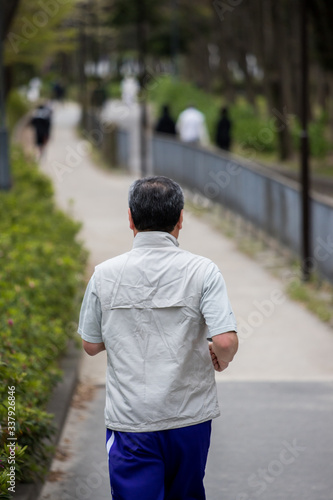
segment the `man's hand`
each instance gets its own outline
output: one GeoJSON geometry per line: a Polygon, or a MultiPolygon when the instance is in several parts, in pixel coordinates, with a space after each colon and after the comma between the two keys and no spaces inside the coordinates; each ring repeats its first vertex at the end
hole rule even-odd
{"type": "Polygon", "coordinates": [[[229,364],[232,360],[238,349],[238,338],[236,332],[231,331],[221,334],[213,336],[212,343],[209,343],[209,348],[212,361],[215,370],[220,372],[227,368],[229,364]]]}
{"type": "Polygon", "coordinates": [[[209,349],[213,366],[216,371],[221,372],[226,368],[228,367],[229,363],[223,362],[222,363],[222,367],[220,364],[213,350],[213,344],[211,341],[209,344],[209,349]]]}

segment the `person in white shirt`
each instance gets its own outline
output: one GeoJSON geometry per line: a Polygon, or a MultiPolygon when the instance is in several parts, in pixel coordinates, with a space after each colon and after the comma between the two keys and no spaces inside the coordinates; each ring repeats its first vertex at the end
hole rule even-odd
{"type": "Polygon", "coordinates": [[[135,78],[131,76],[127,76],[122,82],[121,84],[122,100],[127,106],[132,106],[136,101],[137,103],[137,98],[140,88],[139,89],[139,84],[135,78]]]}
{"type": "Polygon", "coordinates": [[[191,105],[181,113],[178,118],[176,125],[176,129],[181,141],[188,143],[197,144],[207,145],[209,141],[205,118],[204,114],[202,113],[192,105],[191,105]]]}

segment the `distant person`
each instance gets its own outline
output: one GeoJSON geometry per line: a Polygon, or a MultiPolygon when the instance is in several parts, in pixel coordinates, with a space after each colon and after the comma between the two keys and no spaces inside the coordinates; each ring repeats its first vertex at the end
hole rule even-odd
{"type": "Polygon", "coordinates": [[[42,85],[42,82],[39,77],[35,77],[30,80],[28,87],[27,94],[27,99],[31,102],[36,102],[38,101],[40,97],[40,93],[42,85]]]}
{"type": "Polygon", "coordinates": [[[175,123],[171,116],[170,117],[169,108],[166,104],[162,108],[162,114],[157,123],[155,129],[156,132],[168,134],[172,135],[176,135],[176,128],[175,123]]]}
{"type": "Polygon", "coordinates": [[[216,143],[219,148],[229,151],[231,144],[231,134],[232,124],[229,118],[228,110],[226,107],[222,107],[220,114],[220,118],[217,124],[216,131],[216,143]]]}
{"type": "Polygon", "coordinates": [[[181,140],[186,143],[207,145],[209,141],[205,118],[204,114],[202,113],[192,105],[191,105],[181,113],[178,118],[176,125],[176,129],[178,133],[181,140]]]}
{"type": "Polygon", "coordinates": [[[47,143],[49,139],[51,127],[52,114],[52,110],[48,104],[44,103],[39,105],[38,108],[34,112],[30,121],[30,125],[34,128],[35,134],[35,144],[39,151],[39,156],[41,156],[47,143]]]}
{"type": "Polygon", "coordinates": [[[137,101],[137,97],[139,90],[139,85],[137,81],[134,77],[130,76],[128,76],[124,78],[125,79],[121,82],[121,86],[122,100],[127,106],[131,106],[132,105],[137,101]]]}
{"type": "Polygon", "coordinates": [[[92,93],[91,98],[91,102],[92,106],[101,109],[107,99],[107,93],[105,88],[102,82],[98,82],[92,93]]]}
{"type": "Polygon", "coordinates": [[[64,86],[59,82],[55,82],[53,85],[53,96],[55,100],[62,102],[64,99],[66,94],[66,90],[64,86]]]}

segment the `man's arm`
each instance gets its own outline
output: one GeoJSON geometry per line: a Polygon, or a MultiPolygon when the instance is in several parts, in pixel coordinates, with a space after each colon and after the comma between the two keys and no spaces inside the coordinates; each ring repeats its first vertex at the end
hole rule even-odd
{"type": "Polygon", "coordinates": [[[236,332],[232,331],[213,336],[212,341],[209,345],[210,352],[214,368],[216,371],[220,372],[227,368],[229,364],[233,359],[238,349],[238,338],[236,332]]]}
{"type": "Polygon", "coordinates": [[[83,300],[80,312],[78,331],[82,339],[82,345],[87,354],[91,356],[94,356],[105,349],[102,335],[101,326],[102,312],[100,300],[97,291],[95,280],[95,272],[89,281],[83,300]]]}
{"type": "Polygon", "coordinates": [[[99,353],[105,350],[105,346],[103,342],[97,343],[91,343],[84,340],[82,340],[83,347],[86,353],[91,356],[94,356],[99,353]]]}

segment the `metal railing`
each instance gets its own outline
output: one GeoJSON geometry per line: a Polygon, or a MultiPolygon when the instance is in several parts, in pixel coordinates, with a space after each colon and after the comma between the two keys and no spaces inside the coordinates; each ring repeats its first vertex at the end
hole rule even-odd
{"type": "Polygon", "coordinates": [[[110,167],[114,167],[119,166],[129,168],[131,147],[130,146],[130,132],[119,127],[118,124],[111,121],[107,122],[102,121],[100,117],[100,113],[93,109],[89,109],[82,118],[81,125],[85,133],[93,142],[102,154],[110,167]]]}
{"type": "Polygon", "coordinates": [[[116,140],[117,144],[116,153],[116,157],[117,165],[124,166],[129,168],[130,156],[130,136],[129,132],[123,129],[118,128],[116,132],[116,140]]]}
{"type": "MultiPolygon", "coordinates": [[[[293,251],[297,255],[301,255],[301,195],[299,185],[295,182],[287,179],[252,162],[238,158],[233,155],[225,154],[182,143],[166,136],[155,135],[152,139],[152,159],[154,174],[171,177],[183,186],[193,190],[237,213],[293,251]]],[[[311,200],[312,234],[311,244],[312,250],[311,265],[318,274],[333,283],[333,200],[319,195],[312,195],[311,200]]]]}

